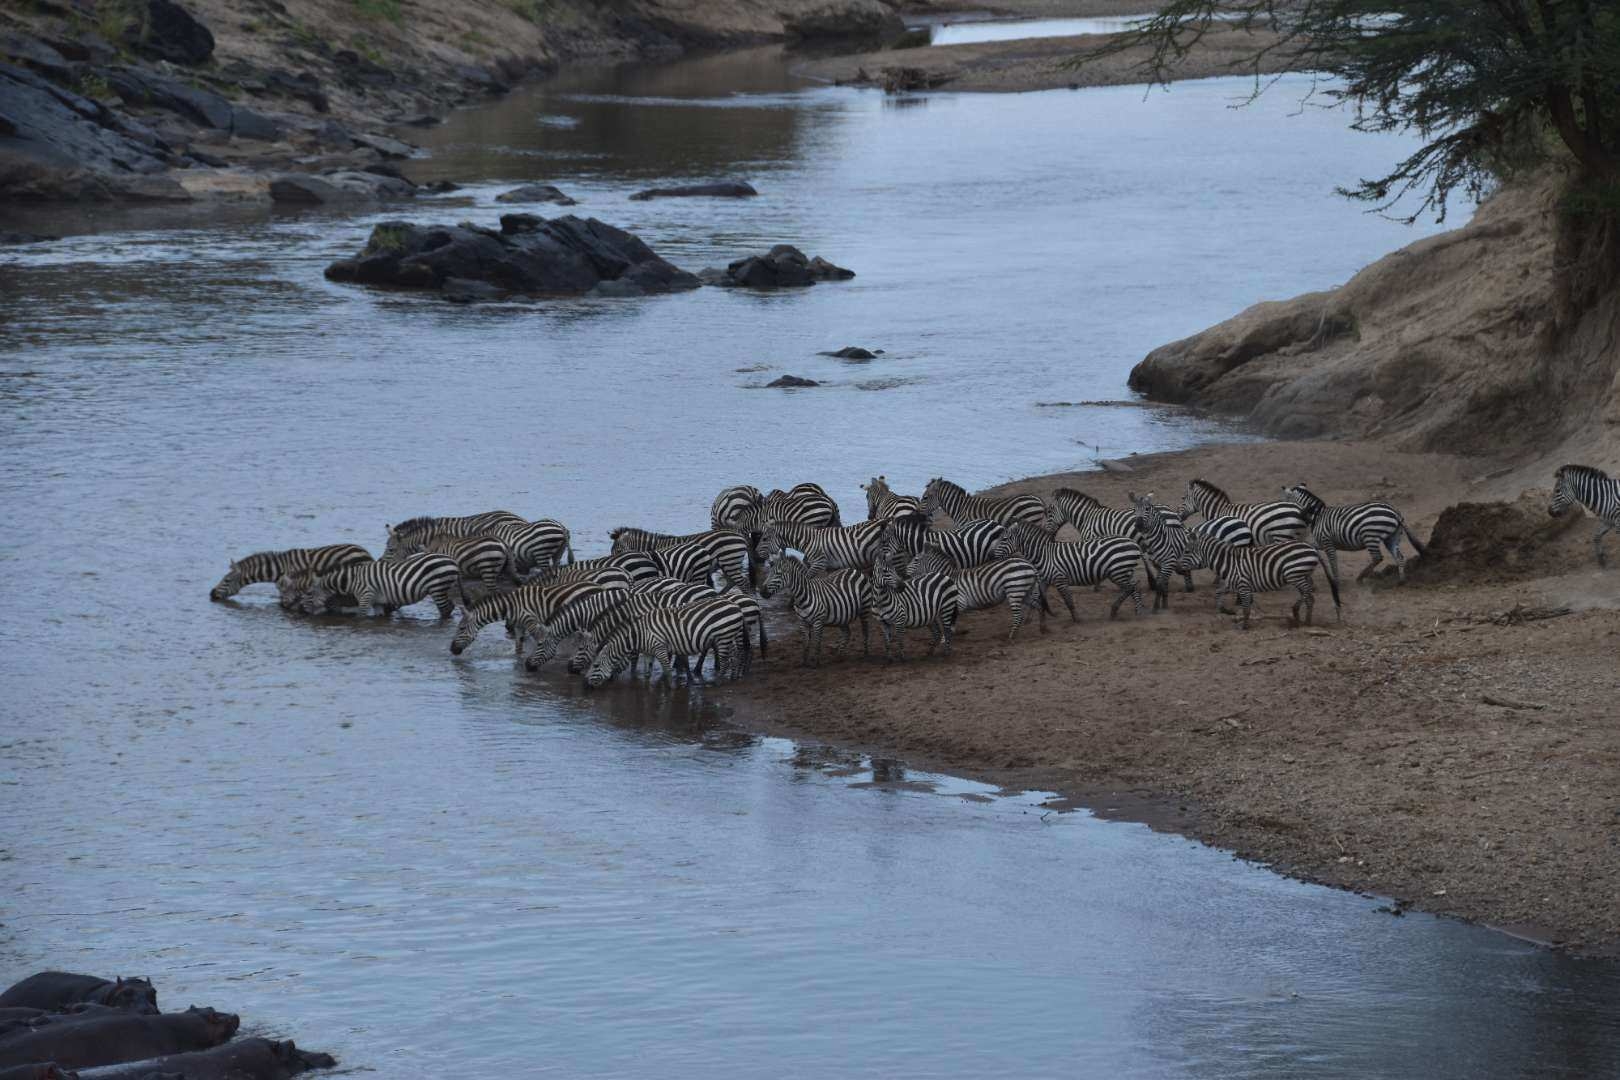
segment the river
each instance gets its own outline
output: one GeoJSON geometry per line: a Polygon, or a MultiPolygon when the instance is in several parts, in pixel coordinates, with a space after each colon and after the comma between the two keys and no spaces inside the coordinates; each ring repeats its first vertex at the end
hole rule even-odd
{"type": "Polygon", "coordinates": [[[1124,398],[1124,373],[1144,352],[1258,301],[1328,286],[1418,234],[1341,202],[1331,189],[1398,159],[1410,143],[1347,134],[1343,116],[1297,105],[1307,85],[1290,79],[1244,110],[1242,81],[1030,94],[904,97],[796,83],[769,50],[629,71],[577,71],[434,129],[420,173],[466,183],[456,195],[366,215],[163,212],[27,220],[76,233],[58,244],[0,251],[0,490],[10,513],[0,548],[2,695],[0,978],[47,966],[154,977],[167,1007],[210,1003],[380,1075],[486,1074],[583,1077],[1093,1075],[1128,1077],[1598,1076],[1620,1059],[1615,971],[1454,921],[1375,913],[1376,900],[1300,884],[1182,839],[850,753],[756,736],[721,718],[724,693],[620,687],[588,697],[564,677],[516,672],[496,632],[453,661],[444,629],[416,609],[392,620],[292,619],[260,587],[225,605],[205,599],[230,557],[263,548],[353,540],[379,551],[387,521],[496,507],[568,521],[581,555],[598,554],[615,524],[697,529],[719,486],[819,480],[858,518],[861,482],[882,471],[903,491],[941,473],[970,487],[1233,434],[1170,409],[1046,405],[1124,398]],[[384,219],[494,221],[499,191],[522,180],[550,181],[691,270],[789,241],[859,272],[854,281],[773,295],[711,289],[659,298],[471,305],[330,284],[320,274],[384,219]],[[652,183],[737,176],[753,181],[758,199],[628,201],[652,183]],[[862,366],[816,355],[849,343],[886,350],[862,366]],[[826,382],[806,392],[757,388],[784,371],[826,382]]]}

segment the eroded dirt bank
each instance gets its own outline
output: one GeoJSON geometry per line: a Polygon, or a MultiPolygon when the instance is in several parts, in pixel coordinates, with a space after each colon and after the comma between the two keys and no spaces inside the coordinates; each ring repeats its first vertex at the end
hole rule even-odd
{"type": "MultiPolygon", "coordinates": [[[[1257,624],[1246,634],[1215,612],[1206,572],[1194,594],[1173,593],[1170,613],[1106,619],[1107,594],[1079,593],[1082,622],[1056,621],[1044,635],[1031,624],[1009,644],[1005,610],[966,616],[952,660],[924,660],[925,633],[913,633],[907,662],[894,665],[835,657],[819,671],[800,668],[797,637],[784,635],[759,678],[726,695],[740,715],[787,731],[888,750],[920,762],[1006,784],[1072,793],[1091,806],[1149,806],[1148,819],[1312,880],[1390,895],[1419,908],[1467,917],[1595,951],[1620,941],[1620,731],[1613,699],[1620,680],[1620,576],[1596,571],[1591,555],[1592,520],[1548,523],[1544,499],[1531,495],[1523,506],[1518,543],[1472,534],[1476,518],[1452,514],[1428,567],[1414,561],[1411,585],[1349,584],[1367,556],[1344,552],[1344,619],[1338,625],[1324,588],[1314,629],[1288,629],[1284,594],[1263,594],[1257,624]]],[[[1133,489],[1176,502],[1186,479],[1203,475],[1243,498],[1266,498],[1284,483],[1306,480],[1331,500],[1378,497],[1398,505],[1425,540],[1444,509],[1457,502],[1515,498],[1527,484],[1550,484],[1535,465],[1500,476],[1496,460],[1398,452],[1376,442],[1309,442],[1222,446],[1129,460],[1134,472],[1047,476],[1007,486],[1009,491],[1076,486],[1118,506],[1133,489]]]]}

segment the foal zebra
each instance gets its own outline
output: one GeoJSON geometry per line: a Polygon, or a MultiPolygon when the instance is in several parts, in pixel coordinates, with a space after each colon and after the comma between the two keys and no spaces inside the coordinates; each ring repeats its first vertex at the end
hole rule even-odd
{"type": "Polygon", "coordinates": [[[613,555],[639,551],[654,554],[664,566],[664,573],[687,580],[708,580],[706,575],[717,567],[727,581],[747,592],[752,591],[748,566],[749,544],[744,533],[729,528],[684,535],[665,534],[629,527],[619,527],[610,533],[613,555]],[[704,563],[704,552],[709,556],[708,564],[704,563]]]}
{"type": "Polygon", "coordinates": [[[789,522],[774,522],[765,528],[759,544],[760,555],[768,560],[790,548],[803,552],[805,565],[814,571],[869,568],[877,557],[880,543],[884,533],[884,523],[868,521],[849,526],[817,528],[789,522]]]}
{"type": "Polygon", "coordinates": [[[586,675],[586,685],[590,688],[600,687],[641,653],[649,654],[663,666],[662,681],[669,682],[673,671],[674,655],[698,656],[698,665],[690,672],[693,677],[701,676],[702,657],[711,650],[716,653],[716,676],[736,671],[738,643],[747,620],[741,608],[727,598],[716,597],[710,600],[676,608],[652,610],[633,621],[607,641],[595,657],[586,675]]]}
{"type": "Polygon", "coordinates": [[[1002,558],[967,569],[960,569],[938,550],[928,549],[914,557],[906,570],[910,578],[933,573],[942,573],[955,579],[959,592],[959,611],[987,609],[1005,603],[1011,611],[1012,623],[1009,640],[1013,639],[1023,624],[1028,608],[1033,604],[1045,602],[1038,572],[1033,564],[1021,557],[1002,558]]]}
{"type": "Polygon", "coordinates": [[[897,565],[925,550],[937,550],[956,566],[964,568],[1012,555],[1013,543],[1004,525],[991,521],[970,521],[958,523],[956,529],[932,529],[926,517],[912,515],[888,519],[880,546],[881,557],[897,565]]]}
{"type": "Polygon", "coordinates": [[[885,476],[879,475],[861,487],[865,493],[868,507],[867,520],[883,520],[904,515],[924,515],[923,502],[920,497],[900,495],[890,489],[885,476]]]}
{"type": "Polygon", "coordinates": [[[812,574],[800,559],[785,553],[769,560],[761,593],[766,599],[781,592],[803,624],[803,663],[808,666],[820,666],[822,632],[827,625],[842,627],[844,639],[835,649],[841,652],[849,646],[852,635],[852,624],[858,620],[863,630],[863,657],[869,655],[869,583],[865,575],[854,569],[842,569],[823,574],[812,574]]]}
{"type": "Polygon", "coordinates": [[[371,554],[356,544],[335,544],[321,547],[259,552],[231,561],[229,570],[209,592],[210,601],[221,601],[237,594],[247,585],[275,581],[283,577],[308,571],[317,574],[327,573],[342,566],[372,561],[371,554]]]}
{"type": "Polygon", "coordinates": [[[303,594],[302,607],[307,614],[324,612],[333,594],[353,596],[360,615],[368,617],[374,605],[381,605],[386,613],[431,597],[441,619],[450,617],[456,609],[452,597],[460,597],[461,569],[454,559],[441,554],[421,553],[400,558],[348,564],[320,574],[307,570],[288,576],[289,588],[303,594]]]}
{"type": "Polygon", "coordinates": [[[1296,539],[1307,531],[1307,523],[1299,507],[1290,501],[1243,504],[1234,503],[1222,489],[1203,479],[1189,480],[1180,513],[1185,520],[1198,513],[1208,518],[1226,516],[1238,517],[1251,527],[1257,545],[1296,539]]]}
{"type": "Polygon", "coordinates": [[[962,487],[942,478],[935,478],[929,481],[922,500],[925,513],[930,514],[942,507],[954,522],[987,519],[1010,526],[1015,522],[1024,522],[1038,529],[1046,528],[1048,511],[1045,502],[1036,495],[1018,495],[1001,498],[992,498],[968,495],[962,487]]]}
{"type": "Polygon", "coordinates": [[[1593,539],[1594,550],[1599,566],[1606,568],[1606,560],[1602,546],[1603,537],[1612,530],[1620,527],[1620,482],[1595,467],[1567,463],[1556,471],[1553,496],[1549,508],[1549,515],[1556,517],[1561,516],[1577,502],[1583,505],[1599,519],[1599,528],[1593,539]]]}
{"type": "Polygon", "coordinates": [[[1400,538],[1403,531],[1420,556],[1426,554],[1426,548],[1405,522],[1401,513],[1388,503],[1377,501],[1330,507],[1302,484],[1282,488],[1284,493],[1299,506],[1310,525],[1312,538],[1324,557],[1327,572],[1334,581],[1338,580],[1337,551],[1366,549],[1372,560],[1358,575],[1357,581],[1364,579],[1382,563],[1380,543],[1387,549],[1397,569],[1399,583],[1405,581],[1405,558],[1400,549],[1400,538]]]}
{"type": "Polygon", "coordinates": [[[959,612],[960,593],[956,583],[947,573],[924,573],[902,584],[898,571],[892,564],[879,560],[869,586],[869,607],[878,618],[884,636],[886,660],[904,659],[904,633],[907,628],[927,625],[931,632],[930,657],[942,644],[944,656],[950,656],[955,624],[959,612]]]}
{"type": "Polygon", "coordinates": [[[524,519],[507,511],[490,511],[473,515],[457,517],[443,517],[423,516],[409,519],[396,526],[387,526],[388,538],[384,553],[385,558],[406,554],[410,543],[437,535],[468,537],[491,534],[502,525],[526,523],[524,519]]]}
{"type": "MultiPolygon", "coordinates": [[[[631,594],[620,603],[610,608],[577,634],[578,647],[566,668],[571,674],[579,674],[587,669],[603,642],[615,635],[632,621],[655,609],[678,607],[710,599],[716,596],[709,587],[680,581],[670,578],[662,578],[650,584],[642,591],[631,594]]],[[[541,663],[550,657],[542,652],[541,663]]],[[[632,661],[632,675],[635,666],[632,661]]]]}
{"type": "MultiPolygon", "coordinates": [[[[1073,621],[1079,621],[1069,587],[1094,584],[1110,579],[1120,589],[1110,609],[1110,618],[1116,617],[1125,597],[1131,597],[1136,615],[1142,615],[1143,606],[1135,567],[1143,555],[1141,546],[1134,540],[1123,537],[1104,538],[1077,542],[1061,542],[1053,540],[1041,529],[1021,522],[1010,527],[1013,537],[1022,553],[1038,570],[1042,594],[1048,585],[1055,586],[1073,621]]],[[[1043,626],[1047,609],[1043,596],[1041,621],[1043,626]]]]}
{"type": "MultiPolygon", "coordinates": [[[[1190,539],[1193,550],[1217,575],[1216,610],[1223,614],[1237,614],[1222,604],[1223,596],[1229,587],[1236,592],[1242,612],[1242,629],[1248,629],[1255,592],[1293,588],[1300,594],[1292,607],[1292,625],[1300,625],[1300,607],[1305,606],[1305,624],[1311,623],[1314,605],[1314,570],[1324,565],[1320,553],[1309,544],[1291,541],[1249,548],[1230,547],[1194,531],[1190,539]]],[[[1337,612],[1342,617],[1338,587],[1334,576],[1326,574],[1337,612]]]]}
{"type": "Polygon", "coordinates": [[[525,614],[533,614],[544,621],[567,605],[597,591],[629,592],[627,579],[598,584],[585,582],[557,585],[526,584],[514,590],[493,594],[463,608],[460,624],[450,646],[451,652],[458,656],[473,642],[484,627],[498,620],[504,621],[516,638],[516,649],[521,655],[523,640],[522,631],[517,629],[518,620],[525,614]]]}

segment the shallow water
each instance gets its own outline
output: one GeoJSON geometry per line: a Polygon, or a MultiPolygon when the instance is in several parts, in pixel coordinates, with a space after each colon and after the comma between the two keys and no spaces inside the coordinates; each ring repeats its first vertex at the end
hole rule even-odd
{"type": "Polygon", "coordinates": [[[1023,39],[1116,33],[1130,29],[1152,14],[1128,16],[1019,20],[1002,20],[937,24],[929,26],[930,34],[929,44],[936,46],[1023,39]]]}
{"type": "Polygon", "coordinates": [[[0,253],[0,492],[11,511],[0,545],[2,700],[0,978],[44,966],[153,975],[168,1006],[208,1002],[385,1075],[496,1071],[567,1076],[954,1075],[1016,1069],[1033,1076],[1598,1076],[1620,1056],[1613,968],[1557,956],[1476,927],[1374,913],[1375,901],[1298,884],[1185,841],[841,754],[738,733],[699,692],[621,686],[588,698],[564,678],[516,673],[496,632],[453,662],[444,629],[416,610],[392,621],[294,620],[259,589],[221,606],[204,598],[229,556],[264,547],[352,539],[380,549],[384,523],[413,514],[503,507],[570,522],[581,555],[596,554],[615,523],[696,529],[723,483],[821,480],[859,517],[859,482],[882,470],[904,491],[941,471],[973,486],[1222,434],[1170,410],[1037,406],[1120,397],[1130,362],[1253,301],[1330,285],[1414,234],[1335,201],[1330,187],[1396,158],[1406,144],[1345,135],[1340,116],[1293,109],[1295,94],[1232,111],[1242,82],[1204,82],[1146,98],[1138,90],[886,100],[872,92],[797,88],[767,53],[634,72],[578,73],[436,129],[426,173],[476,181],[462,196],[352,219],[318,214],[121,215],[35,224],[119,231],[0,253]],[[552,301],[467,307],[328,284],[319,271],[387,217],[494,222],[497,192],[520,180],[552,181],[691,269],[789,240],[859,271],[853,282],[769,295],[712,290],[640,301],[552,301]],[[728,176],[752,179],[758,200],[628,202],[651,183],[728,176]],[[832,384],[792,394],[749,388],[785,370],[832,384]],[[815,353],[854,342],[888,352],[853,367],[815,353]]]}

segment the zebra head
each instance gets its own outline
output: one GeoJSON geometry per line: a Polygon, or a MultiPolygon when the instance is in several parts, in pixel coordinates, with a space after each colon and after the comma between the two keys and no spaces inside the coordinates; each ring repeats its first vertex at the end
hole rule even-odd
{"type": "Polygon", "coordinates": [[[760,588],[760,597],[769,599],[782,589],[792,583],[794,577],[788,564],[793,561],[791,556],[780,554],[770,558],[766,564],[766,576],[760,588]]]}
{"type": "Polygon", "coordinates": [[[228,571],[210,591],[209,595],[210,601],[215,602],[221,601],[239,593],[245,584],[243,570],[236,561],[232,560],[228,571]]]}
{"type": "Polygon", "coordinates": [[[903,584],[900,572],[895,563],[885,558],[878,558],[874,563],[872,579],[879,594],[889,594],[899,591],[903,584]]]}
{"type": "Polygon", "coordinates": [[[579,647],[568,662],[567,669],[570,674],[580,674],[588,669],[599,649],[599,643],[595,635],[590,630],[584,630],[578,635],[579,647]]]}
{"type": "Polygon", "coordinates": [[[860,485],[865,494],[868,510],[868,520],[872,520],[877,517],[885,495],[891,494],[884,474],[872,478],[866,485],[860,485]]]}
{"type": "Polygon", "coordinates": [[[924,514],[930,516],[942,507],[947,513],[951,513],[951,508],[958,501],[953,497],[962,490],[943,478],[937,477],[930,480],[926,486],[922,498],[922,506],[924,514]]]}
{"type": "Polygon", "coordinates": [[[1575,472],[1583,467],[1566,465],[1560,467],[1556,472],[1552,498],[1548,508],[1550,516],[1559,517],[1568,511],[1577,501],[1577,496],[1572,482],[1575,472]]]}
{"type": "Polygon", "coordinates": [[[1197,500],[1197,480],[1189,481],[1185,490],[1179,513],[1186,519],[1202,511],[1197,500]]]}
{"type": "Polygon", "coordinates": [[[386,525],[387,533],[387,539],[382,558],[396,558],[401,557],[409,553],[404,532],[393,525],[386,525]]]}
{"type": "Polygon", "coordinates": [[[628,630],[618,634],[598,651],[586,674],[586,686],[593,689],[599,687],[611,679],[628,665],[629,659],[636,654],[636,647],[632,642],[628,630]]]}
{"type": "Polygon", "coordinates": [[[990,553],[991,559],[1001,559],[1009,557],[1015,553],[1015,542],[1004,527],[1000,527],[995,530],[995,537],[991,542],[990,553]]]}
{"type": "Polygon", "coordinates": [[[1313,523],[1326,507],[1325,501],[1309,490],[1304,484],[1300,483],[1292,486],[1284,486],[1282,490],[1285,496],[1301,509],[1302,515],[1308,523],[1313,523]]]}
{"type": "Polygon", "coordinates": [[[453,655],[459,655],[472,643],[489,620],[488,612],[471,608],[463,608],[459,625],[450,645],[450,649],[453,655]]]}
{"type": "Polygon", "coordinates": [[[561,647],[562,635],[552,630],[548,624],[544,623],[533,613],[525,612],[516,620],[516,628],[522,635],[533,638],[537,644],[524,660],[525,668],[529,671],[535,671],[554,657],[561,647]]]}

